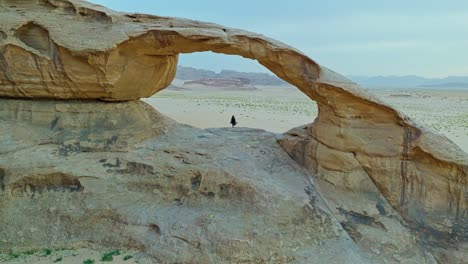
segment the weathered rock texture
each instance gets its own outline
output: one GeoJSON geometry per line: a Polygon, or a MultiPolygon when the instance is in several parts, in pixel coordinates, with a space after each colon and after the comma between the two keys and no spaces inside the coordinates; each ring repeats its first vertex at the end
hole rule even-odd
{"type": "Polygon", "coordinates": [[[40,101],[0,99],[0,227],[0,252],[62,247],[125,248],[143,252],[159,263],[381,263],[398,263],[398,259],[418,263],[433,263],[434,259],[386,200],[377,195],[364,198],[362,194],[354,192],[355,197],[340,190],[330,188],[326,193],[336,198],[342,197],[348,204],[337,204],[345,218],[336,218],[337,214],[328,208],[307,172],[294,162],[278,144],[275,135],[261,130],[237,129],[221,129],[203,130],[179,124],[163,116],[141,101],[122,103],[85,102],[75,101],[40,101]]]}
{"type": "MultiPolygon", "coordinates": [[[[0,96],[21,98],[98,99],[113,101],[132,100],[151,95],[167,87],[174,77],[178,54],[205,51],[233,54],[257,60],[282,79],[294,85],[318,104],[319,114],[314,123],[304,128],[292,130],[279,140],[280,144],[296,160],[324,182],[325,189],[339,188],[357,194],[374,193],[378,202],[387,201],[431,245],[456,248],[466,243],[468,235],[468,191],[467,187],[468,159],[466,154],[444,137],[436,135],[415,124],[407,117],[360,89],[357,85],[316,63],[295,49],[261,35],[202,22],[137,14],[122,14],[82,1],[51,0],[25,1],[4,0],[0,2],[0,96]]],[[[58,153],[46,151],[49,155],[65,155],[71,151],[79,151],[73,164],[85,167],[96,157],[88,152],[95,148],[105,152],[130,151],[139,140],[154,139],[164,131],[165,125],[154,125],[148,112],[143,111],[140,115],[129,115],[125,112],[120,117],[130,121],[130,126],[122,125],[120,132],[100,133],[94,114],[85,114],[84,120],[65,117],[50,123],[48,128],[43,124],[36,127],[16,127],[15,123],[2,123],[8,140],[2,140],[3,158],[10,152],[21,158],[19,146],[45,148],[52,144],[58,153]],[[26,133],[37,129],[46,136],[31,136],[32,141],[24,140],[26,133]],[[83,124],[97,124],[88,129],[83,124]]],[[[50,169],[40,172],[45,165],[35,161],[25,166],[26,160],[36,160],[26,155],[21,166],[14,167],[10,157],[3,172],[1,189],[5,189],[10,203],[2,203],[15,213],[15,203],[21,204],[12,193],[40,193],[47,189],[68,191],[76,196],[95,185],[76,182],[78,176],[93,180],[100,171],[67,173],[66,169],[55,171],[50,169]],[[60,182],[68,183],[61,187],[60,182]]],[[[349,221],[360,219],[372,227],[388,229],[365,210],[348,210],[345,201],[335,201],[330,197],[328,203],[345,228],[362,247],[373,242],[377,237],[367,236],[349,221]]],[[[147,147],[139,147],[142,152],[128,158],[126,168],[120,163],[128,153],[108,165],[118,167],[109,170],[116,175],[129,173],[136,168],[135,176],[160,171],[141,164],[149,148],[163,156],[164,149],[147,147]]],[[[37,110],[45,106],[44,115],[58,115],[63,105],[52,111],[49,104],[14,102],[10,116],[34,123],[37,110]]],[[[135,226],[137,234],[140,223],[158,233],[162,229],[140,219],[129,219],[112,216],[113,222],[120,222],[127,228],[135,226]]],[[[85,223],[84,214],[66,217],[60,222],[69,221],[69,228],[75,223],[85,223]]],[[[89,105],[73,104],[65,111],[82,114],[89,105]]],[[[113,127],[114,119],[100,116],[107,127],[113,127]]],[[[63,229],[61,234],[68,234],[62,240],[73,238],[76,233],[63,229]]],[[[116,185],[105,187],[116,189],[126,192],[131,189],[116,185]]],[[[225,187],[244,199],[250,195],[225,187]]],[[[86,204],[75,204],[79,212],[85,212],[86,204]]],[[[272,166],[282,156],[261,165],[272,166]]],[[[2,220],[6,224],[14,220],[3,214],[2,220]]],[[[55,157],[48,166],[60,167],[55,157]]],[[[102,204],[96,208],[124,208],[102,204]]],[[[31,215],[42,213],[37,204],[31,215]]],[[[213,156],[218,158],[229,155],[227,151],[213,156]]],[[[265,241],[271,242],[275,237],[264,236],[265,241]]],[[[92,230],[93,221],[84,226],[92,230]]],[[[448,255],[436,253],[440,260],[448,255]]],[[[113,199],[104,191],[108,201],[113,199]]],[[[196,241],[185,237],[182,241],[196,241]]],[[[184,154],[177,154],[184,161],[184,154]]],[[[152,241],[141,242],[142,246],[152,241]]]]}

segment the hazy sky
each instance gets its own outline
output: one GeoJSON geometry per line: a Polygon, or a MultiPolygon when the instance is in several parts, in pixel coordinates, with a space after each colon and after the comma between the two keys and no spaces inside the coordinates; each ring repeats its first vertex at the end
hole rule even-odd
{"type": "MultiPolygon", "coordinates": [[[[298,48],[320,64],[346,75],[419,75],[429,77],[441,77],[451,75],[468,75],[468,0],[307,0],[184,0],[167,0],[163,1],[147,0],[91,0],[91,1],[119,11],[147,13],[165,16],[182,17],[211,22],[264,34],[298,48]]],[[[188,55],[181,55],[180,65],[216,70],[225,69],[232,69],[244,71],[266,71],[258,63],[238,57],[203,53],[188,55]]]]}

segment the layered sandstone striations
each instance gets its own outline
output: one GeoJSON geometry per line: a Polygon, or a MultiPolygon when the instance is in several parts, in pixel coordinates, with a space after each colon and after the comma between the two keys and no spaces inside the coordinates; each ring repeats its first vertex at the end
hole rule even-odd
{"type": "MultiPolygon", "coordinates": [[[[356,84],[321,66],[298,51],[284,44],[257,34],[203,22],[138,14],[119,13],[83,1],[49,0],[25,1],[6,0],[0,2],[0,96],[13,98],[96,99],[111,101],[127,101],[149,96],[169,86],[175,74],[178,54],[205,51],[238,55],[257,60],[279,77],[295,86],[317,103],[320,112],[312,125],[293,130],[278,139],[281,146],[296,160],[316,176],[329,210],[325,210],[330,220],[314,215],[320,206],[312,203],[310,213],[298,213],[310,197],[299,191],[309,186],[284,154],[272,145],[256,154],[247,155],[245,149],[260,148],[255,138],[236,154],[220,146],[231,140],[233,134],[221,131],[201,132],[182,126],[177,126],[153,113],[137,102],[117,104],[88,102],[63,102],[2,100],[1,183],[2,227],[20,221],[2,233],[1,250],[13,246],[37,246],[47,238],[21,231],[22,239],[14,239],[21,227],[30,226],[31,230],[48,230],[39,220],[58,218],[50,244],[71,241],[89,241],[115,246],[121,237],[129,238],[128,246],[136,246],[164,259],[178,259],[179,252],[191,252],[187,257],[197,255],[201,261],[220,254],[226,244],[251,246],[252,241],[273,241],[283,233],[267,231],[288,228],[281,241],[290,241],[280,255],[310,261],[319,250],[315,242],[330,239],[334,246],[322,256],[325,260],[349,245],[338,221],[361,249],[369,249],[372,244],[380,244],[383,248],[351,254],[357,263],[364,258],[407,260],[414,256],[416,262],[426,262],[432,258],[417,246],[404,223],[409,223],[422,242],[434,247],[437,259],[442,263],[450,258],[462,259],[468,231],[468,156],[445,138],[424,129],[396,110],[363,91],[356,84]],[[230,233],[225,227],[233,223],[252,224],[246,231],[253,232],[259,221],[239,217],[247,211],[273,216],[269,210],[279,210],[281,217],[270,221],[261,235],[246,232],[241,226],[230,233]],[[178,217],[176,206],[190,193],[201,203],[189,204],[181,214],[194,216],[184,224],[168,221],[178,217]],[[237,216],[227,217],[215,229],[209,229],[210,217],[220,208],[220,215],[230,216],[237,204],[241,205],[237,216]],[[217,166],[209,178],[213,185],[199,191],[206,163],[217,166]],[[198,220],[200,205],[208,203],[210,197],[215,199],[207,217],[198,220]],[[162,143],[187,142],[204,142],[174,151],[162,143]],[[260,168],[267,170],[283,162],[289,165],[278,169],[281,173],[257,173],[260,168]],[[406,242],[382,240],[383,234],[393,238],[402,231],[406,242]],[[98,225],[105,231],[115,227],[122,233],[96,235],[98,225]],[[196,231],[188,237],[177,232],[198,225],[196,231]],[[169,223],[165,228],[152,221],[164,216],[169,223]],[[172,251],[171,245],[180,243],[186,247],[186,251],[172,251]],[[167,173],[167,178],[182,177],[181,182],[169,183],[161,172],[167,173]],[[219,234],[228,234],[229,240],[216,246],[221,240],[219,234]],[[141,201],[148,203],[136,210],[131,207],[141,201]],[[272,197],[279,197],[278,206],[270,204],[272,197]],[[43,211],[41,205],[59,203],[43,211]],[[129,192],[135,195],[118,199],[121,194],[129,192]],[[171,161],[157,160],[166,153],[171,161]],[[173,230],[169,237],[161,237],[164,231],[173,230]],[[370,228],[378,229],[381,235],[370,232],[370,228]],[[155,237],[148,237],[148,230],[153,230],[155,237]],[[305,217],[313,217],[310,227],[305,217]],[[43,199],[29,204],[31,198],[43,199]],[[404,248],[415,249],[402,254],[404,248]],[[192,164],[203,166],[192,170],[192,164]],[[154,210],[164,213],[151,215],[154,210]],[[32,137],[29,131],[38,131],[32,137]],[[286,174],[286,180],[277,174],[286,174]]],[[[236,256],[240,246],[224,253],[226,258],[236,256]]],[[[266,261],[270,254],[244,255],[266,261]]],[[[271,245],[264,245],[265,252],[272,250],[271,245]]],[[[247,136],[249,131],[238,131],[247,136]]]]}

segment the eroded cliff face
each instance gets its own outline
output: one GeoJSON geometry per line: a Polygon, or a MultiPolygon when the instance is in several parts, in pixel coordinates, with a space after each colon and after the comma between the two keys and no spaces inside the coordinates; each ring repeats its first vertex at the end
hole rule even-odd
{"type": "MultiPolygon", "coordinates": [[[[178,54],[205,51],[237,55],[256,60],[284,80],[294,85],[318,104],[319,114],[315,122],[307,127],[293,130],[278,139],[281,146],[297,161],[318,178],[331,216],[336,216],[341,225],[360,247],[369,249],[372,244],[386,245],[380,236],[364,231],[376,227],[383,234],[409,232],[404,225],[405,221],[421,234],[421,241],[455,252],[466,243],[468,222],[468,156],[446,138],[435,134],[414,123],[406,116],[370,95],[345,78],[321,66],[300,52],[284,44],[257,34],[203,22],[138,14],[122,14],[79,0],[44,0],[30,1],[6,0],[0,2],[0,96],[17,98],[82,99],[99,99],[109,101],[128,101],[149,96],[167,87],[174,77],[178,54]],[[355,208],[360,203],[367,205],[355,208]]],[[[101,185],[84,184],[79,177],[99,178],[102,171],[88,168],[91,161],[99,158],[92,153],[119,153],[111,163],[104,161],[106,172],[121,174],[136,168],[134,176],[166,170],[166,165],[148,165],[144,161],[151,144],[163,135],[173,122],[152,114],[137,102],[119,104],[88,102],[66,102],[1,100],[0,109],[3,113],[1,155],[4,165],[0,186],[8,213],[1,217],[5,224],[12,220],[13,214],[27,202],[14,197],[13,193],[42,193],[49,189],[69,191],[79,200],[94,186],[106,187],[99,206],[116,195],[114,191],[128,192],[126,185],[115,185],[105,180],[101,185]],[[91,170],[70,172],[70,168],[42,170],[45,156],[49,158],[53,168],[59,168],[73,152],[73,164],[91,170]],[[45,149],[44,156],[34,156],[30,148],[45,149]],[[25,159],[21,165],[13,161],[11,154],[25,159]],[[132,157],[124,168],[121,162],[128,155],[132,157]],[[30,131],[37,131],[34,136],[29,136],[30,131]],[[34,161],[25,166],[25,160],[34,161]]],[[[401,252],[401,246],[371,250],[366,259],[397,259],[411,254],[401,252]],[[397,257],[390,255],[398,249],[397,257]]],[[[287,156],[265,156],[261,164],[254,164],[243,177],[248,178],[258,170],[257,165],[265,168],[287,156]]],[[[195,154],[187,149],[173,156],[186,165],[175,175],[190,175],[184,153],[195,154]]],[[[220,162],[214,178],[224,175],[219,168],[226,165],[221,157],[232,157],[228,149],[213,156],[220,162]]],[[[111,223],[123,223],[126,229],[140,225],[114,216],[103,224],[110,228],[111,223]]],[[[63,241],[70,238],[83,239],[79,232],[62,230],[63,241]]],[[[67,228],[73,228],[85,219],[68,216],[67,228]]],[[[392,243],[415,249],[416,245],[396,239],[392,243]]],[[[29,213],[40,218],[51,218],[36,208],[29,213]]],[[[417,253],[417,262],[430,260],[426,253],[417,253]]],[[[152,240],[141,236],[138,245],[146,247],[152,240]]],[[[93,232],[98,216],[85,226],[93,232]]],[[[272,188],[289,188],[289,183],[280,180],[281,184],[272,188]]],[[[179,132],[202,133],[180,126],[179,132]]],[[[447,254],[438,250],[437,257],[443,262],[447,254]]],[[[161,197],[180,192],[177,186],[161,197]]],[[[237,187],[231,190],[229,186],[217,189],[236,193],[237,187]]],[[[153,148],[154,152],[172,154],[164,149],[153,148]]],[[[198,197],[217,196],[214,190],[198,197]]],[[[138,220],[155,230],[159,230],[152,223],[138,220]]],[[[85,208],[87,203],[73,205],[77,208],[85,208]]],[[[295,241],[292,235],[280,241],[295,241]]],[[[414,240],[413,234],[407,234],[407,241],[414,240]]],[[[236,177],[237,169],[232,168],[232,177],[236,177]]],[[[137,214],[146,215],[147,207],[137,214]]],[[[157,186],[155,178],[148,186],[157,186]]],[[[4,237],[14,236],[9,230],[4,237]]],[[[270,242],[275,237],[263,236],[270,242]]],[[[34,236],[20,241],[33,241],[34,236]]],[[[111,239],[103,235],[101,242],[111,239]]],[[[354,260],[361,261],[360,252],[354,260]]],[[[302,182],[296,186],[309,186],[302,182]]],[[[265,254],[258,258],[265,261],[265,254]]],[[[342,245],[334,248],[341,251],[342,245]]],[[[229,209],[222,213],[229,215],[229,209]]]]}

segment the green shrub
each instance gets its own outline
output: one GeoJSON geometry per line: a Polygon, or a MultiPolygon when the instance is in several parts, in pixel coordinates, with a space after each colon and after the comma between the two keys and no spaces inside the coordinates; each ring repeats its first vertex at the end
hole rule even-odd
{"type": "Polygon", "coordinates": [[[52,251],[51,249],[45,249],[43,252],[43,256],[47,256],[51,255],[52,251]]]}
{"type": "Polygon", "coordinates": [[[111,261],[113,260],[113,256],[115,256],[120,255],[120,251],[118,250],[114,250],[109,252],[108,252],[102,255],[101,260],[101,261],[106,262],[111,261]]]}

